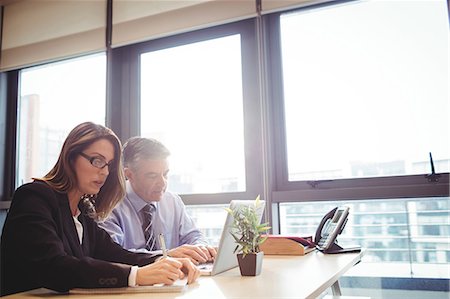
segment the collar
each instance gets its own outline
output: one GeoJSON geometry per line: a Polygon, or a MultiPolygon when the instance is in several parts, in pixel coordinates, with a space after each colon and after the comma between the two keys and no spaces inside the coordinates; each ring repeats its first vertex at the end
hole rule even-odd
{"type": "MultiPolygon", "coordinates": [[[[133,189],[133,188],[129,181],[126,181],[126,191],[127,189],[126,195],[126,199],[128,199],[135,210],[136,212],[140,212],[148,203],[148,202],[144,200],[137,195],[133,189]]],[[[150,202],[158,209],[159,203],[160,202],[154,201],[150,202]]]]}

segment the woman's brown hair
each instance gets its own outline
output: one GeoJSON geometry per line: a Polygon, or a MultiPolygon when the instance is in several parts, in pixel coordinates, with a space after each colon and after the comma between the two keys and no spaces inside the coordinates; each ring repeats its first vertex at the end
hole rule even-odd
{"type": "Polygon", "coordinates": [[[69,133],[63,145],[58,159],[55,165],[49,172],[49,173],[39,180],[44,181],[54,189],[60,192],[68,192],[77,186],[76,174],[74,170],[74,162],[78,155],[93,143],[101,139],[107,140],[111,142],[114,148],[114,154],[113,165],[109,169],[109,174],[104,184],[95,198],[95,207],[98,219],[102,219],[106,218],[119,201],[125,196],[125,180],[122,165],[122,146],[120,141],[114,132],[109,128],[90,122],[86,122],[78,125],[69,133]]]}

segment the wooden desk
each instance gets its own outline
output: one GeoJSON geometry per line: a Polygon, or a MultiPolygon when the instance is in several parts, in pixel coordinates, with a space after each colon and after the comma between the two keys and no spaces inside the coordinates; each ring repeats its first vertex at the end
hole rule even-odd
{"type": "Polygon", "coordinates": [[[348,253],[332,255],[325,255],[319,252],[312,252],[304,256],[264,256],[262,273],[255,277],[241,277],[238,267],[212,277],[200,277],[196,283],[189,285],[187,290],[182,293],[145,293],[113,295],[109,294],[101,295],[63,295],[44,289],[36,290],[3,297],[9,299],[18,298],[25,299],[50,298],[55,299],[59,298],[82,299],[93,298],[97,299],[122,298],[173,298],[194,299],[203,298],[207,299],[238,298],[316,298],[328,288],[331,287],[335,296],[340,294],[338,279],[349,269],[360,261],[362,253],[348,253]]]}

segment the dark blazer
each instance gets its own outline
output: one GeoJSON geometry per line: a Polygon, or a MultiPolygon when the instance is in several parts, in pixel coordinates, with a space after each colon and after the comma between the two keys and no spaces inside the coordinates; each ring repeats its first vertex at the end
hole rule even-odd
{"type": "Polygon", "coordinates": [[[42,287],[62,292],[75,288],[123,287],[128,285],[128,276],[132,265],[145,265],[153,262],[156,256],[150,254],[136,253],[129,252],[121,247],[111,239],[107,232],[97,226],[96,222],[83,213],[78,218],[83,226],[83,241],[81,246],[69,205],[67,194],[56,192],[45,183],[41,182],[33,182],[19,187],[14,194],[12,202],[3,229],[1,240],[1,294],[4,295],[42,287]]]}

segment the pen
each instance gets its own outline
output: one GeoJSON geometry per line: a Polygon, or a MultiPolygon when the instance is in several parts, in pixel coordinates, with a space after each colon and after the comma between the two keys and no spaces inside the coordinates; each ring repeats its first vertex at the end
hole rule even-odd
{"type": "Polygon", "coordinates": [[[164,238],[164,236],[161,232],[161,234],[159,234],[159,239],[164,258],[167,258],[167,250],[164,238]]]}

